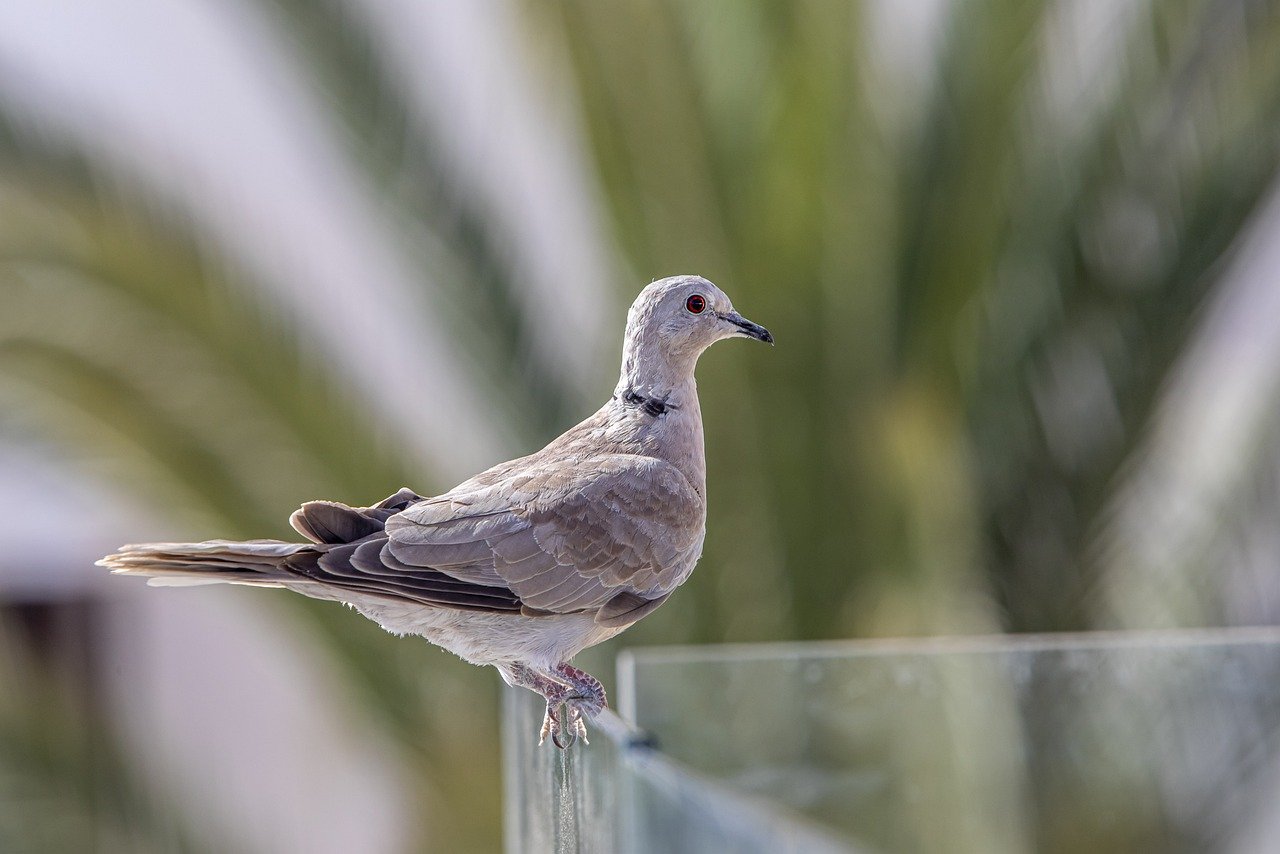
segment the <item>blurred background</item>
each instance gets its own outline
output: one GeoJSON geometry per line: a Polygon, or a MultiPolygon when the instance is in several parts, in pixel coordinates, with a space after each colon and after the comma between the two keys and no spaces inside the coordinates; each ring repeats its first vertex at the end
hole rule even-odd
{"type": "Polygon", "coordinates": [[[661,611],[579,662],[607,678],[619,647],[651,644],[1257,624],[1280,621],[1280,5],[1266,0],[914,0],[421,3],[417,0],[195,0],[185,3],[10,0],[0,5],[0,851],[489,851],[500,841],[497,677],[419,641],[396,639],[343,608],[258,589],[155,590],[91,566],[124,541],[289,536],[288,513],[312,497],[369,505],[405,485],[430,495],[497,461],[532,451],[595,409],[614,387],[626,307],[647,281],[680,272],[707,275],[779,340],[773,351],[726,343],[705,355],[699,373],[708,455],[709,531],[699,572],[661,611]]]}

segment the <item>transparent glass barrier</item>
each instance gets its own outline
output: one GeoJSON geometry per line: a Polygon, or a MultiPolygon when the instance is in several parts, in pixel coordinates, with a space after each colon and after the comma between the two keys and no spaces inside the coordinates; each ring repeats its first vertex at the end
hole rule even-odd
{"type": "Polygon", "coordinates": [[[591,727],[591,743],[561,751],[548,744],[538,747],[536,733],[544,714],[541,701],[529,691],[506,688],[504,697],[505,831],[508,854],[546,854],[550,852],[634,852],[638,854],[696,852],[728,852],[845,854],[856,850],[765,801],[737,794],[684,768],[648,748],[641,737],[612,713],[603,714],[591,727]]]}
{"type": "Polygon", "coordinates": [[[1280,633],[1269,629],[1078,636],[652,649],[626,653],[620,661],[619,693],[621,713],[651,734],[661,752],[727,789],[806,815],[833,832],[885,852],[1280,852],[1280,633]]]}

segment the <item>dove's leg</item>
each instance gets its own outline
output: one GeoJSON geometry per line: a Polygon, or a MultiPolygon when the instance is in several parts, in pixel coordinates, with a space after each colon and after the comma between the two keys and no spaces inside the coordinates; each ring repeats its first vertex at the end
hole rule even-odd
{"type": "Polygon", "coordinates": [[[607,706],[607,696],[602,684],[593,676],[563,661],[552,670],[554,676],[567,682],[571,687],[571,692],[564,698],[569,710],[569,725],[574,735],[583,739],[584,743],[588,743],[584,718],[593,718],[607,706]]]}
{"type": "Polygon", "coordinates": [[[555,667],[552,672],[556,678],[563,680],[573,687],[582,699],[589,700],[598,707],[593,714],[608,706],[606,692],[601,682],[593,676],[567,663],[562,662],[555,667]]]}
{"type": "Polygon", "coordinates": [[[499,668],[508,684],[533,690],[546,700],[546,711],[540,734],[539,745],[550,735],[554,744],[563,749],[569,747],[578,737],[588,744],[585,719],[594,718],[607,704],[606,692],[599,680],[584,671],[562,662],[549,672],[542,672],[523,664],[504,665],[499,668]]]}
{"type": "Polygon", "coordinates": [[[526,688],[540,694],[546,701],[546,711],[540,732],[539,745],[550,735],[554,744],[561,749],[568,748],[585,729],[575,717],[571,707],[570,716],[573,721],[567,728],[563,719],[562,706],[578,692],[575,686],[522,664],[517,663],[498,667],[506,682],[514,686],[526,688]]]}

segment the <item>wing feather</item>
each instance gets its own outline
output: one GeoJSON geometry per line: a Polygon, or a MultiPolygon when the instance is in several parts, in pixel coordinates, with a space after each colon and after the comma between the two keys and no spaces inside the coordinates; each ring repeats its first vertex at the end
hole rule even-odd
{"type": "Polygon", "coordinates": [[[514,472],[507,480],[474,482],[470,492],[456,492],[417,503],[387,520],[383,564],[427,568],[471,584],[504,585],[529,611],[559,613],[595,610],[612,623],[625,624],[628,615],[648,613],[688,576],[701,550],[705,505],[701,496],[675,467],[656,459],[629,455],[607,455],[583,461],[569,470],[562,466],[514,472]]]}

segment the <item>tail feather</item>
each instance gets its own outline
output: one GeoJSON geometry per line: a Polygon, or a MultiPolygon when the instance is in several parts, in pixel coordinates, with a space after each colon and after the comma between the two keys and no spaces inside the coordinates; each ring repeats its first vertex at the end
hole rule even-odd
{"type": "Polygon", "coordinates": [[[198,543],[155,543],[126,545],[96,563],[118,574],[146,576],[149,584],[159,586],[178,586],[220,583],[246,584],[256,586],[280,587],[284,582],[297,583],[300,579],[281,568],[285,559],[311,546],[272,540],[233,541],[216,540],[198,543]]]}
{"type": "Polygon", "coordinates": [[[315,501],[304,504],[290,519],[292,527],[312,542],[296,543],[266,539],[243,541],[215,540],[196,543],[150,543],[126,545],[96,563],[118,574],[146,576],[150,585],[175,586],[228,583],[275,587],[324,586],[322,581],[309,577],[306,566],[315,564],[316,554],[304,556],[302,570],[285,568],[286,561],[303,552],[325,553],[334,548],[381,533],[388,517],[423,499],[411,490],[403,488],[372,507],[356,508],[335,502],[315,501]]]}

